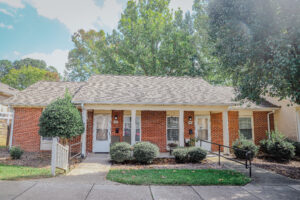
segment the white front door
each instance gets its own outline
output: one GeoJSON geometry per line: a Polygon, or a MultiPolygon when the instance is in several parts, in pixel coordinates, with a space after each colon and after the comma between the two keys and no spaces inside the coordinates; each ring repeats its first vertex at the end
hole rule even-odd
{"type": "Polygon", "coordinates": [[[96,114],[98,115],[94,115],[93,138],[93,152],[109,152],[110,147],[111,129],[111,115],[109,114],[96,114]]]}
{"type": "MultiPolygon", "coordinates": [[[[196,132],[196,137],[201,138],[199,139],[205,140],[211,142],[211,138],[210,121],[210,116],[196,116],[195,120],[196,120],[195,124],[196,132]]],[[[196,144],[197,146],[201,146],[204,149],[208,151],[211,151],[211,144],[206,142],[201,141],[203,142],[197,142],[196,144]]]]}

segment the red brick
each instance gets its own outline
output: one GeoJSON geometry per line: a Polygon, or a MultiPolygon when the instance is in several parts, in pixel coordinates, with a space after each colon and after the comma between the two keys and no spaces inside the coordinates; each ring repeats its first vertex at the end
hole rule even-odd
{"type": "Polygon", "coordinates": [[[185,111],[184,114],[184,138],[187,139],[194,138],[195,136],[195,131],[194,116],[194,112],[192,111],[185,111]],[[191,119],[192,124],[189,124],[189,117],[192,117],[192,121],[191,119]],[[190,128],[191,129],[193,133],[191,136],[189,133],[190,128]]]}
{"type": "Polygon", "coordinates": [[[21,147],[24,151],[32,152],[36,152],[40,151],[40,135],[38,134],[39,128],[38,123],[39,125],[39,119],[41,115],[42,111],[42,108],[15,108],[14,122],[13,133],[13,138],[12,145],[21,147]]]}
{"type": "MultiPolygon", "coordinates": [[[[254,127],[254,134],[255,144],[258,145],[260,141],[267,138],[268,125],[267,114],[270,112],[266,111],[253,111],[254,127]]],[[[274,130],[274,117],[272,113],[270,116],[270,129],[273,130],[274,130]]]]}
{"type": "Polygon", "coordinates": [[[142,141],[147,141],[151,142],[159,146],[161,152],[166,152],[166,112],[164,111],[142,111],[141,113],[141,117],[142,137],[142,141]]]}
{"type": "Polygon", "coordinates": [[[93,140],[93,125],[94,111],[88,111],[87,116],[87,126],[86,143],[86,148],[87,152],[92,152],[93,140]]]}
{"type": "MultiPolygon", "coordinates": [[[[210,118],[211,116],[211,140],[214,144],[215,143],[223,145],[223,128],[222,113],[211,113],[210,118]]],[[[211,147],[212,151],[218,151],[218,146],[212,144],[211,147]]],[[[221,148],[221,151],[223,151],[223,148],[221,148]]]]}
{"type": "Polygon", "coordinates": [[[120,141],[123,141],[123,123],[124,111],[122,110],[114,110],[112,111],[111,128],[112,128],[111,132],[113,136],[118,136],[120,137],[120,141]],[[114,117],[117,116],[118,118],[118,123],[114,123],[114,117]],[[119,133],[116,133],[116,128],[120,129],[119,130],[119,133]]]}
{"type": "Polygon", "coordinates": [[[232,146],[232,144],[235,140],[239,138],[239,115],[238,111],[229,111],[228,114],[228,120],[229,136],[229,146],[232,146]]]}

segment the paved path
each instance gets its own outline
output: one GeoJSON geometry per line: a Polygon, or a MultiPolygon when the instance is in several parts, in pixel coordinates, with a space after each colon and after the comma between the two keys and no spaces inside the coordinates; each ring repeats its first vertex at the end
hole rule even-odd
{"type": "MultiPolygon", "coordinates": [[[[254,181],[248,185],[240,187],[238,186],[136,186],[120,184],[105,180],[105,176],[110,166],[107,155],[99,154],[90,154],[86,160],[70,173],[66,176],[44,179],[28,181],[0,181],[0,199],[35,200],[62,200],[94,200],[98,199],[111,200],[119,199],[126,200],[144,199],[155,200],[169,200],[209,199],[213,200],[242,199],[249,200],[253,199],[288,200],[295,200],[300,199],[300,182],[257,168],[253,168],[254,181]]],[[[242,171],[243,169],[238,166],[231,163],[225,163],[228,167],[237,169],[242,171]]]]}

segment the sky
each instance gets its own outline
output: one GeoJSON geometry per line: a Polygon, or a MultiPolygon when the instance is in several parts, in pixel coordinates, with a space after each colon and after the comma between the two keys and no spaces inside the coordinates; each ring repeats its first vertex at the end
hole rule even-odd
{"type": "MultiPolygon", "coordinates": [[[[74,47],[71,38],[73,33],[80,29],[90,30],[91,29],[98,30],[102,29],[109,34],[114,29],[116,29],[122,12],[126,6],[127,0],[0,0],[0,60],[7,59],[12,61],[24,58],[42,59],[49,65],[54,66],[62,75],[65,68],[65,64],[68,59],[68,52],[74,47]]],[[[180,8],[185,12],[192,9],[193,0],[171,0],[170,5],[171,10],[180,8]]]]}

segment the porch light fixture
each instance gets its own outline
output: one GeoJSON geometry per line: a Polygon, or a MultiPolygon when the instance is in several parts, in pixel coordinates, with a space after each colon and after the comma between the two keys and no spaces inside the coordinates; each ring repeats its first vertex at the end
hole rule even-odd
{"type": "Polygon", "coordinates": [[[118,115],[115,115],[114,118],[116,120],[118,120],[118,115]]]}
{"type": "Polygon", "coordinates": [[[192,120],[192,116],[189,116],[188,120],[189,119],[190,122],[192,120]]]}

